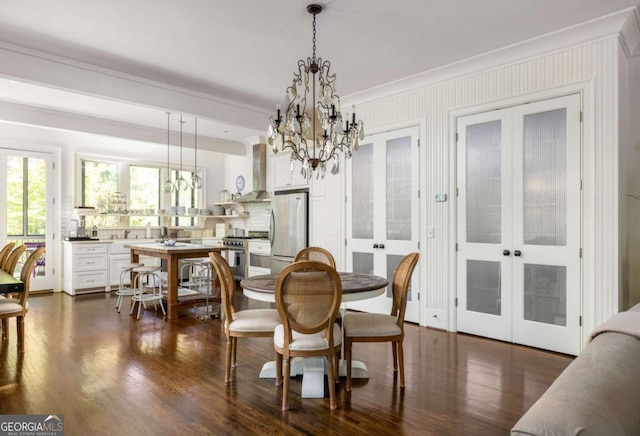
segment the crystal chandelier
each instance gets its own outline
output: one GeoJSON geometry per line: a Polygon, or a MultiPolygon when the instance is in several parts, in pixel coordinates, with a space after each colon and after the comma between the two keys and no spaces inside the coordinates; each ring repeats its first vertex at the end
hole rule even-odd
{"type": "Polygon", "coordinates": [[[356,121],[355,106],[352,107],[352,114],[347,113],[344,120],[341,112],[340,99],[336,89],[336,75],[331,70],[330,62],[316,57],[316,15],[322,11],[322,5],[312,4],[307,6],[307,11],[313,15],[313,54],[311,58],[298,60],[298,71],[294,73],[292,84],[287,88],[283,114],[278,103],[276,107],[276,118],[270,117],[268,129],[268,142],[273,148],[274,153],[278,153],[278,146],[283,151],[289,149],[291,153],[291,172],[294,160],[302,162],[301,174],[305,177],[310,177],[312,171],[319,168],[323,178],[328,164],[332,161],[331,174],[337,174],[340,169],[340,153],[349,158],[358,149],[359,141],[364,139],[364,129],[362,120],[356,121]]]}

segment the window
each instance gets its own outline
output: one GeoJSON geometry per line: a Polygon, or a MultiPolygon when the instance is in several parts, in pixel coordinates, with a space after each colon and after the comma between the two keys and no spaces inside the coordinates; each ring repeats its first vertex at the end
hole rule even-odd
{"type": "MultiPolygon", "coordinates": [[[[110,197],[112,193],[119,191],[119,175],[120,167],[118,163],[81,160],[81,187],[82,192],[81,205],[87,207],[95,207],[102,213],[106,213],[111,211],[110,197]]],[[[102,227],[105,226],[114,226],[119,224],[119,218],[114,216],[104,216],[92,216],[86,224],[89,227],[95,225],[102,227]]]]}
{"type": "MultiPolygon", "coordinates": [[[[160,191],[161,182],[160,173],[160,169],[133,165],[129,167],[130,189],[130,210],[140,210],[147,214],[150,212],[154,214],[160,209],[161,200],[160,191]]],[[[144,226],[147,224],[154,226],[160,225],[159,217],[140,216],[132,215],[130,221],[130,226],[144,226]]]]}
{"type": "MultiPolygon", "coordinates": [[[[202,190],[189,189],[169,194],[163,192],[162,185],[167,176],[167,169],[154,166],[137,165],[121,162],[113,162],[85,159],[81,159],[81,205],[87,207],[96,207],[101,214],[85,216],[85,223],[88,228],[94,225],[99,227],[120,226],[143,227],[149,224],[153,226],[167,225],[180,226],[193,226],[196,218],[188,215],[190,208],[198,208],[202,201],[202,190]],[[166,209],[172,205],[184,207],[187,215],[165,218],[156,215],[159,209],[166,209]],[[111,201],[115,193],[119,193],[127,201],[123,208],[128,212],[117,213],[111,201]]],[[[181,175],[190,183],[192,172],[171,170],[170,179],[175,180],[181,175]]]]}
{"type": "Polygon", "coordinates": [[[13,156],[7,156],[7,163],[7,235],[11,237],[19,236],[24,237],[44,236],[46,227],[46,162],[42,159],[13,156]]]}

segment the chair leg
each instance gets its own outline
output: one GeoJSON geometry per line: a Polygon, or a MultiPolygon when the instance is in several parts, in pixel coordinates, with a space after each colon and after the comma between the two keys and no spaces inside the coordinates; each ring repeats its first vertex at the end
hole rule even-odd
{"type": "Polygon", "coordinates": [[[159,299],[159,302],[164,316],[165,315],[166,317],[166,312],[164,306],[161,299],[160,301],[159,299]]]}
{"type": "Polygon", "coordinates": [[[281,386],[282,384],[282,356],[280,353],[276,351],[275,354],[276,354],[275,358],[276,366],[276,383],[275,381],[276,386],[281,386]]]}
{"type": "Polygon", "coordinates": [[[339,372],[339,368],[341,356],[341,346],[340,349],[335,351],[334,356],[334,368],[335,380],[335,384],[339,384],[340,382],[339,372]]]}
{"type": "Polygon", "coordinates": [[[19,353],[24,353],[24,316],[18,316],[16,319],[17,328],[18,350],[19,353]]]}
{"type": "Polygon", "coordinates": [[[338,407],[336,406],[335,391],[335,372],[334,363],[335,351],[330,353],[327,357],[327,368],[328,382],[330,402],[330,410],[334,410],[338,407]]]}
{"type": "Polygon", "coordinates": [[[231,367],[232,349],[232,338],[229,336],[227,336],[226,353],[226,357],[225,378],[225,384],[229,384],[230,382],[230,371],[231,367]]]}
{"type": "Polygon", "coordinates": [[[234,337],[232,339],[232,365],[235,369],[237,366],[237,339],[238,338],[234,337]]]}
{"type": "Polygon", "coordinates": [[[398,360],[397,343],[392,341],[391,346],[392,344],[393,360],[393,369],[394,375],[397,375],[398,369],[398,360]]]}
{"type": "Polygon", "coordinates": [[[398,352],[398,360],[400,376],[400,387],[403,388],[405,387],[404,364],[403,349],[403,344],[402,340],[397,342],[398,352]]]}
{"type": "Polygon", "coordinates": [[[345,358],[347,367],[346,388],[347,391],[351,391],[352,387],[352,374],[351,376],[352,370],[352,341],[345,338],[344,350],[345,354],[345,358]]]}
{"type": "Polygon", "coordinates": [[[283,360],[283,389],[282,406],[282,410],[285,411],[289,410],[289,406],[288,397],[289,390],[290,368],[290,359],[287,355],[283,360]]]}

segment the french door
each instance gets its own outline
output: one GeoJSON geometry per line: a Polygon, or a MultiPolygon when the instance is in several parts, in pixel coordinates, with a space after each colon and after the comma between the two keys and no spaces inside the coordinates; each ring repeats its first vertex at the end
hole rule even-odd
{"type": "Polygon", "coordinates": [[[27,250],[16,266],[15,276],[19,277],[22,265],[29,254],[41,246],[46,247],[46,252],[38,262],[29,285],[32,291],[53,289],[53,261],[54,257],[53,240],[53,158],[52,154],[6,149],[0,149],[0,202],[5,208],[0,214],[0,247],[10,242],[27,246],[27,250]]]}
{"type": "MultiPolygon", "coordinates": [[[[347,174],[347,267],[350,271],[368,273],[386,277],[391,282],[395,270],[405,254],[418,251],[418,224],[419,220],[418,177],[419,168],[418,127],[413,127],[369,136],[354,154],[350,161],[351,167],[347,174]]],[[[390,313],[392,302],[392,291],[389,285],[385,294],[373,299],[348,304],[348,308],[367,312],[390,313]]],[[[417,292],[419,281],[419,268],[415,268],[409,293],[405,320],[419,323],[419,312],[417,292]]]]}
{"type": "Polygon", "coordinates": [[[577,355],[580,345],[581,268],[580,256],[581,212],[580,147],[580,96],[574,95],[463,117],[457,120],[457,207],[457,327],[459,331],[570,354],[577,355]]]}

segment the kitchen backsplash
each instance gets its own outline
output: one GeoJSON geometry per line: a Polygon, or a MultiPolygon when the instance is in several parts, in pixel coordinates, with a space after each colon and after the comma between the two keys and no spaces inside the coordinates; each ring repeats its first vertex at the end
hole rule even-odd
{"type": "Polygon", "coordinates": [[[265,202],[263,203],[248,203],[244,204],[245,208],[250,214],[246,224],[246,230],[257,231],[269,231],[270,223],[271,202],[265,202]]]}

